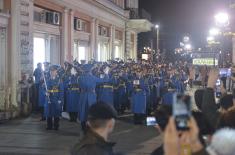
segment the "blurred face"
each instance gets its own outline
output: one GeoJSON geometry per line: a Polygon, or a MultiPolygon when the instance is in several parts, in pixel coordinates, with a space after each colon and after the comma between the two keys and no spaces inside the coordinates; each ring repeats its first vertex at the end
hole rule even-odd
{"type": "Polygon", "coordinates": [[[57,71],[56,70],[52,70],[50,73],[52,78],[55,78],[57,75],[57,71]]]}
{"type": "Polygon", "coordinates": [[[38,68],[42,68],[42,64],[40,62],[37,66],[38,68]]]}

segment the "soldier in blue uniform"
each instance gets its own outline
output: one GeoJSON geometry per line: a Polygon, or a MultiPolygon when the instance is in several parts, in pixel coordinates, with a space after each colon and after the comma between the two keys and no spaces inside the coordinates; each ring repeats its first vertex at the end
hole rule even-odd
{"type": "Polygon", "coordinates": [[[74,67],[72,70],[72,74],[68,77],[68,82],[67,80],[65,87],[64,85],[66,92],[66,110],[69,114],[71,123],[72,122],[76,122],[77,120],[79,109],[79,99],[80,91],[78,83],[78,78],[77,71],[74,67]]]}
{"type": "Polygon", "coordinates": [[[143,79],[141,74],[141,70],[137,70],[136,77],[134,77],[133,82],[133,87],[132,91],[131,96],[132,112],[134,113],[134,123],[137,124],[141,124],[143,123],[143,119],[146,113],[146,87],[143,79]]]}
{"type": "Polygon", "coordinates": [[[45,93],[46,95],[45,80],[48,79],[50,77],[49,66],[50,68],[50,64],[51,63],[47,62],[42,63],[44,64],[44,71],[41,72],[41,74],[39,86],[39,93],[38,104],[41,115],[41,121],[42,121],[46,120],[44,114],[44,106],[46,101],[46,97],[45,93]]]}
{"type": "Polygon", "coordinates": [[[106,75],[106,79],[109,81],[100,84],[99,87],[99,101],[103,103],[109,104],[109,105],[113,106],[114,99],[113,96],[114,95],[113,88],[114,90],[113,85],[113,80],[111,76],[112,75],[108,75],[106,69],[107,71],[107,67],[105,66],[103,67],[105,67],[102,72],[102,74],[100,74],[100,78],[104,78],[106,75]]]}
{"type": "Polygon", "coordinates": [[[39,103],[39,90],[40,82],[42,75],[43,70],[42,69],[42,65],[43,64],[39,63],[38,62],[37,67],[34,72],[33,75],[35,78],[35,92],[34,90],[35,94],[35,102],[36,106],[35,107],[36,109],[40,108],[39,103]]]}
{"type": "Polygon", "coordinates": [[[127,106],[128,99],[127,94],[127,90],[126,86],[127,76],[124,75],[122,71],[121,71],[119,75],[118,86],[118,91],[117,89],[118,94],[119,110],[120,113],[123,114],[128,105],[127,106]]]}
{"type": "Polygon", "coordinates": [[[62,112],[63,102],[63,94],[64,96],[63,88],[63,84],[57,73],[57,71],[59,68],[59,66],[54,65],[50,67],[50,78],[46,79],[46,89],[47,91],[46,96],[47,96],[45,105],[44,106],[44,113],[47,120],[47,130],[53,130],[51,129],[58,130],[59,128],[59,120],[62,112]]]}
{"type": "MultiPolygon", "coordinates": [[[[72,75],[71,73],[72,67],[73,67],[71,63],[67,62],[65,62],[64,65],[64,74],[62,75],[62,79],[64,86],[67,86],[69,83],[70,79],[72,75]]],[[[67,93],[68,90],[66,89],[69,87],[64,87],[64,103],[63,110],[66,111],[67,111],[67,100],[68,102],[67,96],[68,98],[67,93]]]]}
{"type": "Polygon", "coordinates": [[[80,119],[83,132],[86,132],[87,128],[86,123],[88,115],[88,110],[90,106],[96,103],[97,96],[96,95],[95,89],[98,83],[105,82],[109,81],[106,78],[102,79],[93,75],[91,72],[93,65],[89,64],[85,64],[87,65],[83,65],[82,70],[83,68],[84,73],[80,76],[78,80],[78,84],[81,90],[79,100],[79,119],[80,119]]]}

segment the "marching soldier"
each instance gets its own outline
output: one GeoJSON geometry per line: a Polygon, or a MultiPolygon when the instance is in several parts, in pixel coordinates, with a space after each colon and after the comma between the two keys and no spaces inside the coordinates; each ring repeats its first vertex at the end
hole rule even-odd
{"type": "Polygon", "coordinates": [[[35,91],[34,91],[35,93],[36,107],[37,110],[40,106],[39,105],[39,90],[40,82],[42,75],[43,70],[42,69],[42,65],[43,64],[39,63],[38,62],[37,67],[34,72],[33,75],[35,78],[35,91]]]}
{"type": "Polygon", "coordinates": [[[143,123],[143,119],[146,113],[146,87],[144,81],[144,80],[141,74],[141,70],[137,70],[136,76],[134,78],[133,82],[133,86],[131,96],[132,111],[134,114],[134,123],[137,124],[141,124],[143,123]]]}
{"type": "MultiPolygon", "coordinates": [[[[78,84],[81,90],[79,100],[79,118],[81,122],[81,126],[84,133],[86,133],[87,127],[86,123],[88,115],[88,110],[90,106],[96,103],[96,94],[95,89],[98,83],[107,82],[108,80],[104,78],[104,79],[99,78],[93,75],[91,72],[93,65],[89,64],[85,64],[87,65],[83,65],[83,69],[84,73],[80,76],[78,80],[78,84]]],[[[106,75],[105,77],[107,77],[106,75]]]]}
{"type": "Polygon", "coordinates": [[[79,99],[80,91],[78,83],[78,79],[77,70],[73,68],[72,75],[68,77],[68,82],[65,86],[66,94],[66,110],[69,114],[71,123],[72,122],[76,122],[77,120],[79,108],[79,99]]]}
{"type": "Polygon", "coordinates": [[[106,74],[100,74],[100,78],[105,78],[103,77],[108,76],[106,77],[108,81],[103,83],[99,85],[99,101],[101,101],[102,102],[110,105],[113,106],[114,99],[113,96],[114,95],[113,88],[113,78],[112,80],[111,76],[109,76],[106,70],[107,70],[107,68],[106,66],[103,72],[104,73],[106,74]]]}
{"type": "Polygon", "coordinates": [[[54,65],[50,67],[50,77],[49,79],[45,79],[45,85],[47,93],[46,94],[47,98],[46,99],[46,103],[44,106],[44,113],[47,120],[47,130],[53,130],[51,129],[58,130],[59,128],[59,120],[62,112],[63,100],[64,93],[63,90],[63,85],[57,73],[57,71],[59,68],[59,66],[54,65]]]}
{"type": "Polygon", "coordinates": [[[49,70],[50,64],[51,63],[47,62],[42,63],[44,64],[44,72],[43,70],[40,78],[39,91],[39,93],[38,104],[41,115],[41,121],[42,121],[46,120],[44,114],[44,107],[46,100],[46,95],[45,97],[46,92],[45,83],[45,79],[48,79],[50,75],[49,70]]]}

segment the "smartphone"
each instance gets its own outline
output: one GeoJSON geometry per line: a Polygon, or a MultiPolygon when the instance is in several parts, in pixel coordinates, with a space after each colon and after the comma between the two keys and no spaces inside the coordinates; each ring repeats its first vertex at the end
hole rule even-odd
{"type": "Polygon", "coordinates": [[[221,82],[219,78],[216,83],[216,93],[215,91],[216,95],[217,98],[221,97],[222,93],[221,92],[221,82]]]}
{"type": "Polygon", "coordinates": [[[191,111],[192,111],[191,97],[187,95],[184,95],[175,93],[173,99],[173,117],[174,115],[177,130],[189,130],[189,125],[188,123],[192,113],[191,111]]]}
{"type": "Polygon", "coordinates": [[[146,125],[149,126],[156,126],[157,124],[156,118],[154,117],[147,117],[146,120],[146,125]]]}

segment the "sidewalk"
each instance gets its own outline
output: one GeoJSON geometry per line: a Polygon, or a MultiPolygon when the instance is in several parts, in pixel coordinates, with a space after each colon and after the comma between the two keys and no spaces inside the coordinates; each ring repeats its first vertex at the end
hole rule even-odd
{"type": "MultiPolygon", "coordinates": [[[[70,149],[81,137],[79,124],[75,123],[71,123],[66,120],[61,120],[61,127],[59,131],[49,131],[49,132],[45,130],[46,122],[40,122],[38,117],[33,115],[33,116],[24,119],[14,120],[8,122],[0,125],[0,155],[69,155],[70,149]]],[[[158,147],[161,140],[158,135],[157,131],[152,127],[138,126],[134,126],[131,122],[131,117],[129,116],[123,118],[117,122],[115,130],[111,137],[111,141],[117,142],[115,149],[115,151],[122,152],[128,155],[146,155],[151,153],[154,149],[158,147]]]]}

